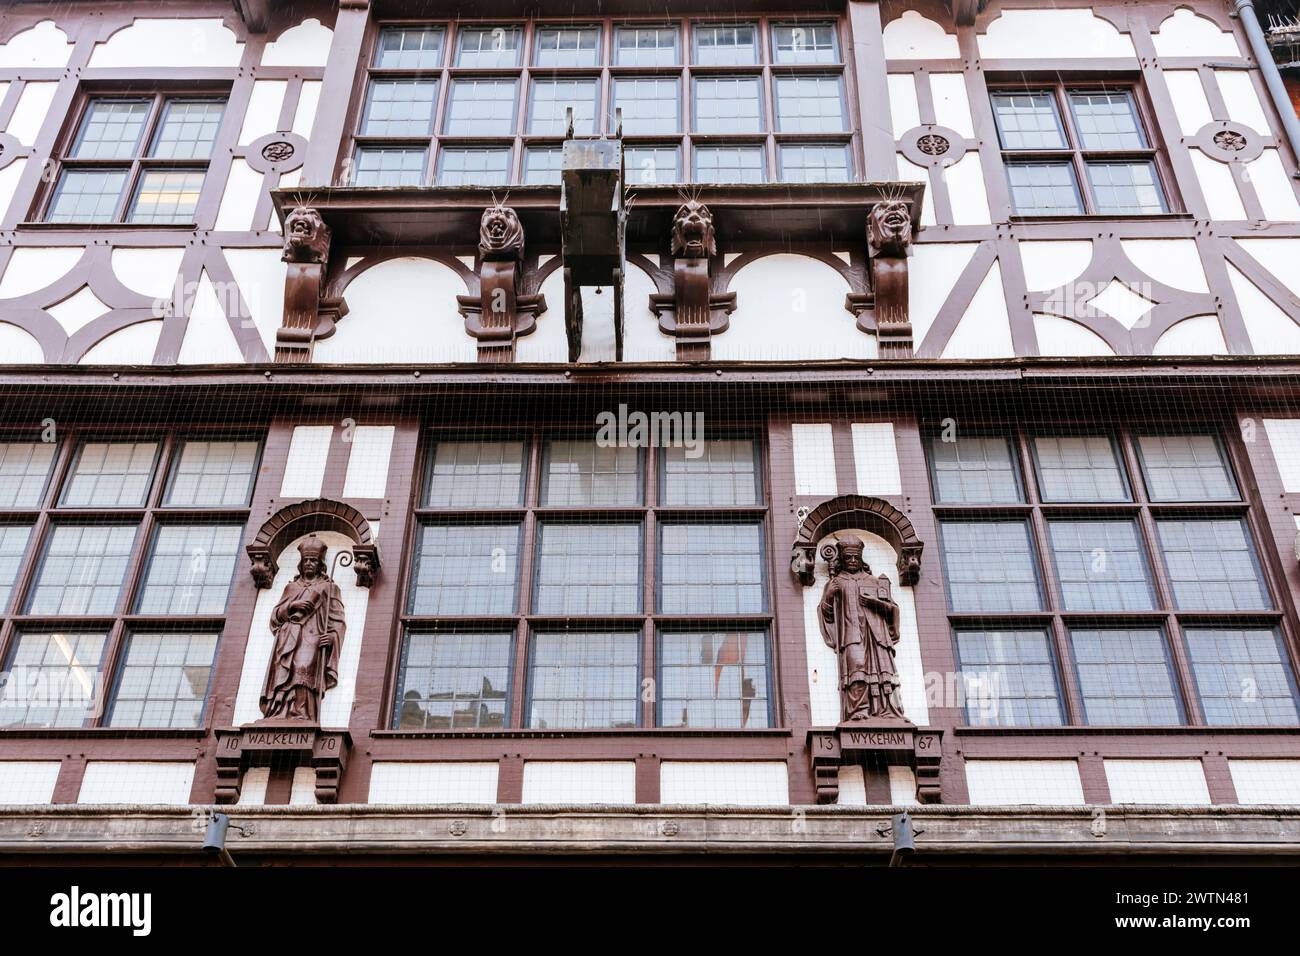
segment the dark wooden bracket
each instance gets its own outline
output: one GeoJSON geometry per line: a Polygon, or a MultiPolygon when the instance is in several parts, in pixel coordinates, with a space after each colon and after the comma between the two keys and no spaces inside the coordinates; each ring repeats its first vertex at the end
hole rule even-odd
{"type": "Polygon", "coordinates": [[[297,721],[260,721],[241,728],[216,729],[215,734],[217,741],[217,777],[215,799],[216,804],[232,804],[238,802],[245,772],[251,766],[272,765],[276,767],[312,766],[316,777],[315,795],[319,804],[337,803],[340,782],[352,745],[350,734],[343,730],[327,730],[297,721]]]}
{"type": "Polygon", "coordinates": [[[514,362],[516,339],[535,330],[537,316],[546,310],[545,298],[540,294],[522,294],[524,231],[515,210],[498,203],[485,210],[480,223],[479,295],[457,296],[458,309],[465,319],[467,332],[478,341],[477,355],[480,362],[514,362]]]}
{"type": "Polygon", "coordinates": [[[880,358],[910,358],[913,354],[913,330],[910,322],[908,258],[912,247],[912,212],[908,202],[901,200],[885,200],[874,205],[868,215],[867,234],[872,292],[868,296],[850,293],[845,306],[857,316],[859,329],[876,332],[880,358]],[[869,304],[871,308],[870,319],[866,308],[869,304]]]}
{"type": "Polygon", "coordinates": [[[894,765],[911,767],[916,781],[916,796],[919,803],[937,803],[941,801],[940,780],[940,762],[942,750],[942,730],[918,727],[903,721],[879,722],[866,721],[845,723],[829,728],[811,728],[806,735],[816,794],[816,803],[829,804],[838,802],[838,773],[841,766],[861,765],[865,768],[894,765]]]}
{"type": "Polygon", "coordinates": [[[736,308],[735,292],[712,294],[710,269],[711,257],[716,256],[716,242],[712,216],[706,204],[688,198],[674,215],[670,246],[674,261],[672,294],[656,293],[650,295],[650,308],[658,318],[661,331],[676,338],[676,357],[678,361],[707,361],[711,356],[710,337],[728,329],[730,315],[736,308]]]}
{"type": "Polygon", "coordinates": [[[290,364],[306,364],[311,362],[315,341],[333,334],[337,321],[347,314],[347,306],[341,297],[328,297],[324,294],[330,247],[331,231],[316,210],[305,206],[295,206],[285,218],[285,238],[282,259],[287,263],[283,325],[277,330],[274,362],[290,364]]]}

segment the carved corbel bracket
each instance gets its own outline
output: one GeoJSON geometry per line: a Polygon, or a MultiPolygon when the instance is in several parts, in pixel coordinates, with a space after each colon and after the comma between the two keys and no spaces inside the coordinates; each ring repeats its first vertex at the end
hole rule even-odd
{"type": "Polygon", "coordinates": [[[801,524],[792,548],[791,571],[803,586],[813,586],[817,542],[833,532],[852,528],[864,530],[881,536],[893,547],[897,555],[897,569],[900,586],[914,586],[919,582],[920,561],[924,546],[910,520],[887,500],[873,496],[843,495],[823,502],[811,510],[801,524]]]}
{"type": "Polygon", "coordinates": [[[466,331],[478,341],[477,357],[480,362],[510,362],[514,360],[516,338],[533,332],[538,314],[546,310],[545,298],[540,294],[522,295],[524,240],[523,228],[514,209],[498,203],[484,210],[480,224],[479,249],[480,255],[479,294],[474,296],[457,296],[458,309],[465,319],[466,331]]]}
{"type": "Polygon", "coordinates": [[[835,727],[813,728],[807,732],[807,744],[816,793],[816,803],[831,804],[838,802],[838,773],[841,766],[863,765],[864,771],[886,765],[906,766],[912,769],[916,783],[916,798],[921,803],[941,803],[940,768],[942,748],[942,730],[919,728],[905,721],[874,722],[864,721],[839,724],[835,727]]]}
{"type": "Polygon", "coordinates": [[[868,215],[867,234],[872,291],[869,296],[850,294],[845,306],[858,317],[859,328],[870,331],[866,324],[869,320],[877,336],[880,358],[907,358],[913,355],[913,332],[910,320],[908,300],[908,258],[911,252],[913,234],[910,203],[902,200],[885,200],[875,204],[868,215]],[[873,320],[864,319],[868,304],[872,307],[873,320]]]}
{"type": "Polygon", "coordinates": [[[285,219],[285,238],[282,258],[287,264],[283,324],[277,331],[274,361],[278,363],[305,364],[311,361],[315,340],[332,335],[338,320],[347,314],[347,306],[341,297],[328,297],[324,294],[330,247],[331,231],[316,210],[300,205],[294,207],[285,219]]]}
{"type": "Polygon", "coordinates": [[[717,254],[713,216],[705,204],[689,197],[678,209],[673,218],[670,246],[674,261],[672,294],[655,293],[650,296],[650,307],[658,318],[661,331],[676,338],[676,357],[678,361],[704,361],[710,358],[710,337],[727,330],[730,314],[736,309],[736,294],[732,292],[714,294],[711,290],[710,261],[717,254]]]}
{"type": "Polygon", "coordinates": [[[273,721],[263,720],[238,728],[216,729],[217,742],[217,777],[214,803],[233,804],[238,802],[245,772],[251,766],[295,767],[310,766],[315,770],[315,793],[318,803],[332,804],[337,802],[340,782],[352,744],[348,731],[333,731],[295,721],[273,721]]]}

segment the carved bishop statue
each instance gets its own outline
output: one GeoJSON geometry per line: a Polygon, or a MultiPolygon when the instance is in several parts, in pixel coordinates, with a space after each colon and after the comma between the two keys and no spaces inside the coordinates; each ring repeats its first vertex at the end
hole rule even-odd
{"type": "Polygon", "coordinates": [[[825,644],[837,653],[840,684],[842,721],[905,720],[900,697],[900,682],[895,666],[895,648],[899,641],[899,608],[892,598],[891,583],[884,575],[874,576],[863,560],[864,542],[854,535],[846,535],[821,550],[830,565],[830,578],[825,586],[819,608],[819,621],[825,644]]]}
{"type": "Polygon", "coordinates": [[[327,544],[310,534],[299,547],[300,559],[297,576],[287,584],[281,598],[272,612],[270,624],[275,640],[260,701],[261,710],[267,720],[299,720],[314,724],[319,723],[320,705],[325,692],[337,684],[339,656],[346,628],[344,607],[340,590],[326,572],[327,544]]]}

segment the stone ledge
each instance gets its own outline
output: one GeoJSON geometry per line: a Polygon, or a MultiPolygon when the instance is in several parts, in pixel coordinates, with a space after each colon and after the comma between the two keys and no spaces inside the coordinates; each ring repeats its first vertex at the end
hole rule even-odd
{"type": "MultiPolygon", "coordinates": [[[[577,854],[889,854],[893,843],[886,828],[892,814],[906,808],[916,822],[918,855],[996,854],[1037,856],[1150,854],[1200,856],[1300,856],[1300,806],[1173,807],[1169,806],[1005,807],[713,807],[650,805],[628,806],[444,806],[338,805],[227,808],[234,822],[252,830],[245,836],[230,830],[229,850],[254,854],[577,854]]],[[[12,853],[199,854],[203,807],[89,806],[0,807],[0,857],[12,853]]]]}

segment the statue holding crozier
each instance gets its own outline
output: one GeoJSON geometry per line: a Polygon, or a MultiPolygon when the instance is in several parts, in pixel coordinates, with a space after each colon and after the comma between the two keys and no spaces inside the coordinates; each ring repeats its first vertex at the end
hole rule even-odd
{"type": "Polygon", "coordinates": [[[268,720],[300,720],[314,724],[319,723],[320,705],[323,694],[337,684],[340,651],[346,628],[345,615],[340,589],[326,572],[327,544],[310,534],[299,546],[300,558],[297,575],[286,587],[272,613],[270,622],[275,641],[260,701],[261,711],[268,720]]]}
{"type": "Polygon", "coordinates": [[[874,576],[863,560],[864,542],[854,535],[846,535],[821,550],[830,567],[830,578],[825,586],[819,608],[819,623],[825,644],[837,653],[839,670],[843,722],[879,719],[905,720],[900,698],[900,682],[895,666],[895,648],[899,641],[899,608],[892,598],[890,580],[883,575],[874,576]]]}

